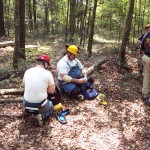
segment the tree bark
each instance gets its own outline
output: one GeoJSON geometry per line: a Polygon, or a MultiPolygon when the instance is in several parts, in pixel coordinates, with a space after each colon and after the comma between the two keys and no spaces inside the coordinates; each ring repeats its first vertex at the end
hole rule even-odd
{"type": "Polygon", "coordinates": [[[34,29],[38,28],[37,27],[36,22],[36,0],[33,0],[33,11],[34,23],[34,29]]]}
{"type": "Polygon", "coordinates": [[[74,37],[73,39],[75,32],[75,13],[76,1],[74,0],[70,0],[70,36],[69,41],[72,42],[74,41],[74,37]]]}
{"type": "Polygon", "coordinates": [[[25,60],[26,59],[25,52],[25,0],[19,0],[19,47],[20,45],[19,57],[24,59],[25,60]]]}
{"type": "Polygon", "coordinates": [[[129,10],[128,13],[127,17],[126,22],[124,33],[121,46],[120,51],[120,64],[122,68],[126,62],[125,55],[126,46],[129,40],[129,38],[131,27],[133,15],[134,5],[134,0],[130,0],[129,10]]]}
{"type": "Polygon", "coordinates": [[[14,69],[17,69],[18,68],[18,64],[19,52],[20,47],[19,46],[19,1],[17,0],[15,0],[15,20],[14,18],[15,26],[15,45],[13,55],[13,65],[14,69]]]}
{"type": "Polygon", "coordinates": [[[67,2],[67,10],[66,21],[66,25],[65,38],[65,42],[69,41],[68,40],[68,29],[69,15],[69,0],[67,2]]]}
{"type": "Polygon", "coordinates": [[[90,30],[88,44],[88,46],[87,50],[88,48],[89,57],[91,57],[92,53],[92,47],[94,32],[94,26],[96,14],[97,2],[97,0],[94,0],[94,5],[92,17],[90,25],[90,30]]]}
{"type": "Polygon", "coordinates": [[[3,36],[5,36],[5,32],[4,21],[3,6],[3,0],[0,0],[0,37],[3,36]]]}

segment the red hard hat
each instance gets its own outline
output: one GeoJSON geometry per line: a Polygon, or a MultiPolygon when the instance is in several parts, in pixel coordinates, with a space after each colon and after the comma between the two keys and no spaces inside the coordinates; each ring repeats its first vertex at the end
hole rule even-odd
{"type": "Polygon", "coordinates": [[[41,60],[45,61],[49,64],[50,64],[50,60],[49,56],[43,54],[39,56],[38,56],[37,60],[41,60]]]}

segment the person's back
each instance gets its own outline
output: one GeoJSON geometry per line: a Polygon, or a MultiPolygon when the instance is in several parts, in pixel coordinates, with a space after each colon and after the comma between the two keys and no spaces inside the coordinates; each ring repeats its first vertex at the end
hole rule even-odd
{"type": "Polygon", "coordinates": [[[33,67],[35,68],[31,68],[26,71],[24,76],[25,88],[24,97],[26,101],[34,103],[38,103],[43,101],[43,100],[47,98],[47,90],[48,86],[54,84],[53,78],[51,73],[43,68],[37,67],[33,67]]]}
{"type": "Polygon", "coordinates": [[[37,59],[37,64],[35,67],[28,69],[25,73],[23,79],[24,89],[24,94],[23,107],[24,107],[26,112],[35,115],[36,123],[37,121],[38,125],[42,125],[44,119],[51,115],[52,114],[54,110],[53,105],[53,103],[47,99],[49,93],[50,94],[54,94],[55,90],[55,86],[53,77],[50,71],[47,70],[50,64],[50,58],[46,55],[40,55],[37,59]]]}

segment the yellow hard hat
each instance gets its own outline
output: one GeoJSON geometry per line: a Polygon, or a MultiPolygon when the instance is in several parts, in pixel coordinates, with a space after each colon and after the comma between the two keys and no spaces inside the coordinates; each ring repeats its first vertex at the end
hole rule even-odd
{"type": "Polygon", "coordinates": [[[70,45],[67,49],[67,51],[69,51],[71,53],[76,55],[79,54],[78,49],[78,47],[74,45],[70,45]]]}

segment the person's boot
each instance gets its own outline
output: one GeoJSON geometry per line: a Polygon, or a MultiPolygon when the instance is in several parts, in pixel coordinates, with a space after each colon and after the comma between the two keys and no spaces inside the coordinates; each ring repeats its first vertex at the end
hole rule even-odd
{"type": "Polygon", "coordinates": [[[32,121],[34,125],[38,127],[41,126],[42,126],[43,122],[42,115],[40,114],[36,114],[38,115],[32,115],[32,121]]]}
{"type": "Polygon", "coordinates": [[[78,100],[83,100],[84,98],[85,97],[81,94],[78,94],[77,97],[78,100]]]}

